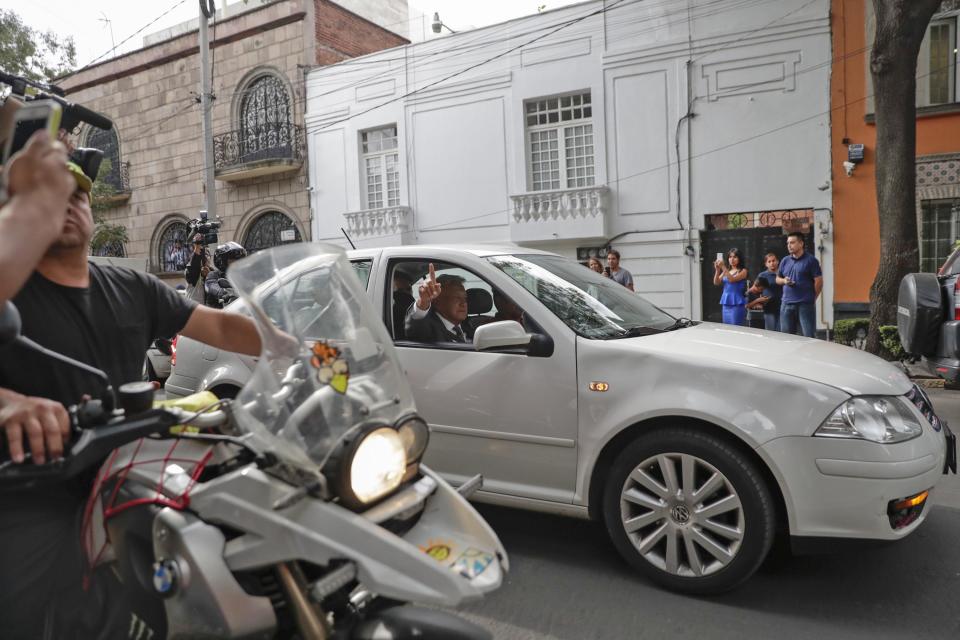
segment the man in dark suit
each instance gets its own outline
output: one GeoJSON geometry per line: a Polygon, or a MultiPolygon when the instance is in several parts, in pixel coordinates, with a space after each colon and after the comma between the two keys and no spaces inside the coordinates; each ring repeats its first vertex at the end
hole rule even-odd
{"type": "Polygon", "coordinates": [[[446,342],[465,343],[469,338],[460,324],[467,318],[468,310],[467,297],[463,278],[453,275],[443,275],[437,278],[432,262],[429,266],[429,276],[427,281],[419,287],[419,298],[407,313],[405,323],[406,339],[422,342],[446,342]]]}

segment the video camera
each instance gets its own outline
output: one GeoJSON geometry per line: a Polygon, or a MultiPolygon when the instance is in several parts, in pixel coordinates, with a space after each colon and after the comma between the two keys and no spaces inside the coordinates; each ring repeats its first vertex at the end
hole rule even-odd
{"type": "Polygon", "coordinates": [[[11,93],[7,97],[7,101],[13,101],[21,106],[26,102],[37,100],[51,100],[60,105],[63,112],[59,127],[67,131],[72,131],[82,122],[104,130],[112,130],[113,124],[111,119],[86,107],[69,101],[64,98],[64,91],[59,87],[55,85],[32,80],[0,71],[0,83],[11,86],[11,93]],[[26,92],[27,85],[39,90],[28,96],[26,92]]]}
{"type": "Polygon", "coordinates": [[[221,225],[221,221],[209,221],[207,211],[201,211],[199,217],[188,222],[189,236],[189,241],[193,243],[193,238],[199,233],[202,237],[199,243],[205,246],[218,244],[218,232],[221,225]]]}

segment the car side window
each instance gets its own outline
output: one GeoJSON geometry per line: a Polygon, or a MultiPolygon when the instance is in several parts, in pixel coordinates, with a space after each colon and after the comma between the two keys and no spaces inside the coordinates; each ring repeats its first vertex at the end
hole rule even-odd
{"type": "Polygon", "coordinates": [[[396,341],[455,347],[459,339],[455,337],[457,326],[463,333],[462,343],[469,344],[477,327],[496,320],[520,319],[522,312],[513,302],[485,280],[469,270],[454,264],[428,258],[393,262],[390,269],[392,288],[388,305],[390,316],[388,327],[396,341]],[[437,280],[445,290],[426,316],[415,313],[414,305],[419,297],[419,288],[429,280],[429,266],[432,262],[437,280]]]}
{"type": "Polygon", "coordinates": [[[354,269],[357,276],[365,288],[367,289],[372,268],[372,260],[367,259],[365,260],[355,260],[351,261],[351,265],[354,269]]]}

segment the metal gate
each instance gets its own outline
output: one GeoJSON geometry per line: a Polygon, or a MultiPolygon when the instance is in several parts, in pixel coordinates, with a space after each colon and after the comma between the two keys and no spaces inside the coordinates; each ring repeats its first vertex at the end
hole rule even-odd
{"type": "MultiPolygon", "coordinates": [[[[714,262],[718,253],[725,255],[732,248],[738,248],[744,257],[751,284],[765,269],[764,258],[766,253],[773,252],[782,259],[787,254],[786,235],[793,230],[804,232],[806,251],[816,255],[815,249],[811,209],[795,212],[767,212],[751,214],[725,214],[721,216],[707,216],[708,229],[701,232],[701,268],[702,320],[718,323],[722,321],[722,310],[719,302],[723,288],[713,285],[714,262]]],[[[763,327],[762,315],[758,313],[749,318],[751,326],[763,327]]]]}

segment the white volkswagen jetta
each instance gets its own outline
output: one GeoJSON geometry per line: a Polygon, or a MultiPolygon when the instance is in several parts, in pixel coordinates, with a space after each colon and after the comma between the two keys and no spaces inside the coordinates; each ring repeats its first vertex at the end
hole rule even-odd
{"type": "MultiPolygon", "coordinates": [[[[475,496],[480,501],[602,520],[618,550],[629,562],[663,586],[690,593],[711,593],[733,588],[754,573],[767,554],[776,534],[789,534],[794,545],[843,538],[894,540],[912,533],[924,519],[938,477],[955,464],[955,440],[922,391],[890,363],[851,348],[780,333],[677,319],[612,281],[558,255],[517,247],[444,247],[414,246],[349,252],[350,259],[390,331],[432,435],[426,461],[455,483],[482,473],[485,485],[475,496]],[[404,316],[432,264],[451,294],[466,293],[466,318],[458,318],[471,342],[415,342],[405,337],[404,316]]],[[[228,396],[247,380],[251,362],[181,338],[167,393],[172,397],[207,388],[228,396]]],[[[292,300],[307,324],[327,293],[312,287],[316,274],[305,268],[291,271],[274,295],[292,300]]]]}

